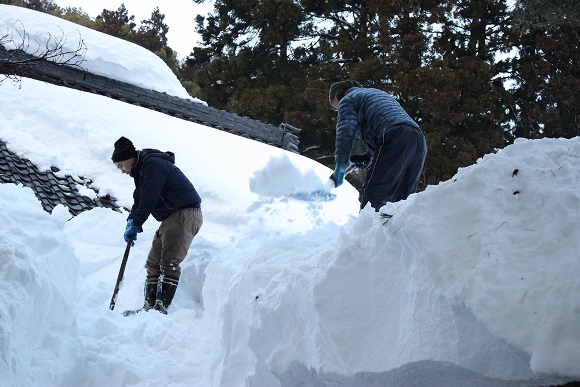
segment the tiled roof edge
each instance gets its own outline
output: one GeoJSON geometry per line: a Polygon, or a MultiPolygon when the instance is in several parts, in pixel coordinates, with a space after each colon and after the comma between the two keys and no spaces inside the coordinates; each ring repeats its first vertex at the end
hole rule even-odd
{"type": "Polygon", "coordinates": [[[54,167],[46,171],[40,171],[30,160],[20,157],[9,150],[5,142],[0,141],[0,183],[6,183],[21,184],[32,189],[41,204],[43,209],[49,213],[59,204],[66,206],[74,217],[84,211],[99,207],[109,208],[120,213],[120,207],[116,204],[116,199],[108,195],[99,197],[97,191],[92,186],[92,180],[81,177],[66,175],[62,177],[57,176],[58,168],[54,167]],[[93,198],[81,194],[76,185],[84,186],[94,191],[97,195],[93,198]]]}
{"type": "Polygon", "coordinates": [[[6,65],[19,60],[34,60],[23,66],[13,66],[9,69],[17,74],[13,75],[36,79],[57,85],[97,94],[135,105],[150,109],[182,119],[201,124],[287,150],[299,154],[298,146],[300,142],[298,137],[299,129],[283,122],[279,127],[211,107],[195,101],[184,99],[136,86],[84,71],[79,68],[36,59],[35,57],[18,50],[9,51],[0,46],[0,72],[5,71],[6,65]]]}

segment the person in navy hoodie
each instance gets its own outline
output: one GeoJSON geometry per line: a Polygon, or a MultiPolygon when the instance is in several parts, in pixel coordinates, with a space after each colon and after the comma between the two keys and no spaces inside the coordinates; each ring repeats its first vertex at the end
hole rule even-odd
{"type": "Polygon", "coordinates": [[[142,226],[151,214],[161,224],[154,236],[151,248],[146,261],[147,276],[145,286],[144,310],[155,309],[165,314],[174,297],[181,273],[180,264],[185,258],[194,237],[199,231],[203,222],[201,207],[201,199],[193,185],[180,169],[174,165],[175,157],[173,153],[150,149],[137,150],[129,139],[121,137],[114,144],[114,151],[111,158],[117,168],[124,174],[128,174],[134,179],[135,187],[133,195],[134,202],[128,217],[124,238],[126,242],[134,244],[138,233],[142,232],[142,226]]]}
{"type": "Polygon", "coordinates": [[[348,165],[368,166],[366,177],[359,191],[359,202],[362,210],[368,202],[377,211],[388,202],[403,200],[416,191],[418,182],[425,160],[427,149],[425,138],[418,125],[391,95],[381,90],[373,88],[365,88],[356,81],[349,80],[332,83],[329,92],[329,102],[338,113],[336,128],[335,153],[335,169],[332,176],[336,186],[340,186],[343,182],[348,165]],[[366,154],[350,156],[355,136],[361,139],[366,149],[366,154]]]}

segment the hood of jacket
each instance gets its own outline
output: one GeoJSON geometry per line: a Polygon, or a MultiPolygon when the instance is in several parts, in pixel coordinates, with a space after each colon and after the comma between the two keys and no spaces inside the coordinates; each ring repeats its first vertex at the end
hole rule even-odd
{"type": "Polygon", "coordinates": [[[137,151],[136,161],[135,165],[131,168],[130,175],[132,177],[138,177],[143,162],[151,157],[158,157],[163,158],[169,161],[173,164],[175,164],[175,156],[173,152],[168,151],[164,152],[156,149],[147,148],[137,151]]]}

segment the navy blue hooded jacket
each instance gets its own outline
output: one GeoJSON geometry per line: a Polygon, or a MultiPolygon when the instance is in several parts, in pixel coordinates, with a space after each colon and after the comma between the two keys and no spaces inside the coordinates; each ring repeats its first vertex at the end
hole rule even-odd
{"type": "Polygon", "coordinates": [[[353,87],[348,89],[345,95],[340,101],[338,107],[338,115],[336,127],[335,162],[348,164],[349,159],[355,135],[361,139],[369,153],[373,156],[375,148],[375,139],[378,135],[390,130],[399,125],[406,125],[419,129],[418,125],[405,111],[392,95],[378,89],[353,87]]]}
{"type": "Polygon", "coordinates": [[[137,160],[129,175],[134,178],[135,188],[133,195],[134,201],[129,217],[140,231],[150,214],[158,221],[163,221],[177,209],[186,208],[199,208],[201,203],[200,197],[192,184],[179,168],[174,165],[175,157],[172,152],[163,152],[153,149],[144,149],[137,152],[137,160]]]}

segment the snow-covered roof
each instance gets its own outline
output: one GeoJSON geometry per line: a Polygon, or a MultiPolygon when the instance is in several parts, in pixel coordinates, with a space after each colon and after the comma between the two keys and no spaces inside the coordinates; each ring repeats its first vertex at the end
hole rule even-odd
{"type": "MultiPolygon", "coordinates": [[[[82,43],[86,47],[84,62],[80,65],[89,72],[135,85],[166,93],[180,98],[192,99],[175,75],[161,59],[144,48],[129,42],[47,14],[16,6],[0,4],[0,36],[8,36],[1,42],[7,50],[21,48],[28,54],[38,55],[56,44],[62,46],[64,51],[74,53],[82,43]]],[[[67,60],[72,54],[62,59],[67,60]]]]}

